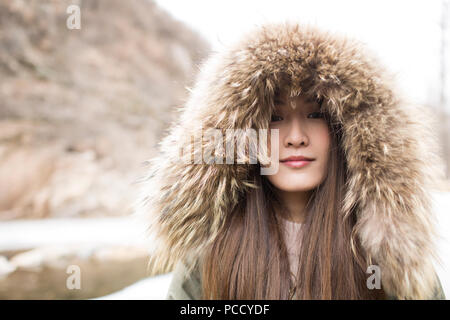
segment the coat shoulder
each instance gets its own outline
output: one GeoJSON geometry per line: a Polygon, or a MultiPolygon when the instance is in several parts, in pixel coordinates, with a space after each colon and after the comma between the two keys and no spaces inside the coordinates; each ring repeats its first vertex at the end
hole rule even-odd
{"type": "Polygon", "coordinates": [[[179,261],[176,265],[173,271],[173,275],[166,297],[167,300],[198,300],[202,299],[202,290],[200,270],[198,259],[197,260],[192,268],[189,268],[187,263],[183,261],[179,261]]]}

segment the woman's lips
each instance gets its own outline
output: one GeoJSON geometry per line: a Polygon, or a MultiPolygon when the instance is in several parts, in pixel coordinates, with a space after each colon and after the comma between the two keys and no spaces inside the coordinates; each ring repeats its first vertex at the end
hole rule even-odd
{"type": "Polygon", "coordinates": [[[289,167],[296,168],[300,168],[305,166],[312,162],[312,159],[311,161],[303,160],[290,160],[288,161],[282,161],[281,163],[289,167]]]}

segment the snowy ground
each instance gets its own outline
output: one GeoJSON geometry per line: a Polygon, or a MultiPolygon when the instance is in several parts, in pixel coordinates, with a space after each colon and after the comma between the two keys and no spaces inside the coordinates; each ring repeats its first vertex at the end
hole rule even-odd
{"type": "Polygon", "coordinates": [[[120,218],[89,218],[65,219],[17,220],[5,222],[0,222],[0,251],[11,250],[18,250],[50,245],[67,245],[86,244],[110,245],[118,244],[123,245],[142,244],[145,240],[145,231],[143,225],[139,223],[136,219],[128,217],[120,218]]]}
{"type": "MultiPolygon", "coordinates": [[[[80,243],[129,244],[143,244],[145,237],[143,225],[133,218],[100,218],[96,219],[59,219],[31,221],[33,220],[4,222],[0,222],[0,250],[11,250],[24,249],[39,246],[60,244],[60,245],[80,243]]],[[[435,264],[436,270],[439,276],[447,299],[450,299],[450,193],[434,193],[434,209],[437,214],[439,231],[441,237],[438,242],[439,253],[443,264],[435,264]]],[[[144,279],[128,287],[109,295],[96,299],[164,299],[172,277],[172,272],[164,275],[144,279]]]]}
{"type": "Polygon", "coordinates": [[[112,294],[94,299],[92,300],[164,300],[166,296],[172,277],[172,272],[167,274],[161,275],[141,280],[128,287],[121,290],[112,294]]]}

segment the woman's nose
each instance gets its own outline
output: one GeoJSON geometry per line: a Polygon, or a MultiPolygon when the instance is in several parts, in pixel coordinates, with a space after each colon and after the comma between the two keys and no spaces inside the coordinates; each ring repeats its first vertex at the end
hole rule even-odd
{"type": "Polygon", "coordinates": [[[288,146],[292,146],[297,147],[303,145],[307,145],[309,142],[307,134],[305,130],[304,126],[299,119],[294,119],[290,122],[287,134],[285,138],[285,145],[288,146]]]}

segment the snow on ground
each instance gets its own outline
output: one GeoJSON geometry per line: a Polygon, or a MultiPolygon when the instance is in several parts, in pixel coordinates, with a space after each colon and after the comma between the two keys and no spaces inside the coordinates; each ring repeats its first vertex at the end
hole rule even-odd
{"type": "Polygon", "coordinates": [[[124,245],[143,244],[145,241],[145,231],[143,225],[138,222],[134,217],[123,217],[119,218],[63,218],[32,220],[17,220],[0,222],[0,251],[28,249],[41,246],[54,245],[98,244],[99,245],[124,245]]]}
{"type": "Polygon", "coordinates": [[[160,275],[141,280],[121,290],[106,296],[100,297],[91,300],[162,300],[166,299],[167,292],[172,279],[173,273],[168,273],[166,274],[160,275]]]}

